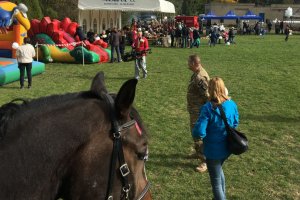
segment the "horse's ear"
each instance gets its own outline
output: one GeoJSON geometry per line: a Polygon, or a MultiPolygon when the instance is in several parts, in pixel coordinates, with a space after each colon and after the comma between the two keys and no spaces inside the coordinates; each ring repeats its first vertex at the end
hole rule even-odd
{"type": "Polygon", "coordinates": [[[105,84],[104,77],[104,73],[101,71],[100,73],[99,71],[93,79],[90,90],[91,91],[95,94],[99,96],[101,96],[101,93],[107,93],[107,90],[105,84]]]}
{"type": "Polygon", "coordinates": [[[120,89],[115,100],[115,105],[116,111],[119,117],[124,117],[128,115],[130,110],[130,108],[133,103],[135,96],[136,86],[138,81],[136,80],[138,79],[132,79],[125,82],[120,89]]]}

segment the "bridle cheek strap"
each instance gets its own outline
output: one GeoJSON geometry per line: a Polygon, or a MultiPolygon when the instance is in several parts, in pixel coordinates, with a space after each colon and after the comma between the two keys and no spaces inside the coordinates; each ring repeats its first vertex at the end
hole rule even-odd
{"type": "Polygon", "coordinates": [[[122,189],[122,194],[121,199],[128,199],[128,195],[131,187],[129,183],[128,182],[128,176],[130,172],[130,171],[126,162],[125,162],[121,137],[121,134],[122,126],[120,127],[116,118],[115,114],[114,101],[112,97],[108,94],[105,94],[106,101],[107,101],[110,107],[110,112],[112,126],[111,131],[113,135],[113,149],[111,157],[111,161],[110,168],[108,184],[106,199],[109,200],[113,200],[113,194],[112,196],[113,190],[113,182],[114,182],[117,159],[119,160],[122,183],[123,188],[122,189]]]}
{"type": "Polygon", "coordinates": [[[136,200],[141,200],[145,198],[149,191],[151,186],[150,182],[148,181],[146,186],[145,187],[142,192],[136,200]]]}
{"type": "MultiPolygon", "coordinates": [[[[122,199],[129,200],[129,192],[131,188],[128,179],[128,175],[130,174],[130,170],[125,160],[124,156],[121,131],[125,129],[129,128],[134,125],[139,127],[137,129],[140,135],[142,131],[135,120],[131,120],[120,126],[119,125],[115,114],[114,101],[112,97],[108,94],[105,94],[104,96],[110,107],[110,111],[111,121],[112,126],[111,130],[113,137],[113,152],[112,150],[110,169],[109,176],[107,192],[106,197],[107,200],[113,200],[113,187],[115,175],[116,170],[117,160],[118,159],[120,167],[119,168],[121,176],[122,184],[122,188],[120,200],[124,200],[122,199]]],[[[143,191],[137,199],[137,200],[141,200],[145,197],[149,190],[150,186],[150,182],[148,181],[146,186],[143,191]]],[[[146,154],[142,160],[147,160],[148,148],[146,154]]]]}

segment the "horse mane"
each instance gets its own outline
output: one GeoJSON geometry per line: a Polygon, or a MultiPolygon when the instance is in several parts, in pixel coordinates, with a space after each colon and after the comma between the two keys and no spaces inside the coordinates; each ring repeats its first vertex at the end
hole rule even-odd
{"type": "Polygon", "coordinates": [[[15,99],[8,103],[1,106],[0,109],[0,140],[2,140],[5,136],[7,132],[8,126],[11,121],[19,115],[26,112],[33,114],[41,110],[46,106],[50,107],[50,106],[54,105],[55,106],[63,104],[68,103],[72,100],[78,99],[81,98],[86,99],[91,98],[101,98],[99,95],[93,92],[89,91],[84,91],[86,92],[74,93],[69,93],[61,95],[55,95],[38,98],[39,99],[28,100],[17,98],[19,99],[15,99]],[[16,103],[20,101],[22,103],[16,103]]]}
{"type": "Polygon", "coordinates": [[[8,122],[12,119],[15,114],[19,111],[22,106],[22,105],[26,105],[28,102],[27,100],[23,99],[15,99],[10,102],[1,106],[0,109],[0,141],[5,136],[8,122]],[[14,103],[17,101],[22,101],[22,104],[20,104],[14,103]]]}

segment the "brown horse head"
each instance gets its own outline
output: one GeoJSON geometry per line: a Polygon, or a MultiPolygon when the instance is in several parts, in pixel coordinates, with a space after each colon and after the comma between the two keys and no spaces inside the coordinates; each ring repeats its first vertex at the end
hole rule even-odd
{"type": "Polygon", "coordinates": [[[147,191],[148,181],[146,177],[144,156],[147,156],[148,150],[147,133],[138,111],[132,106],[134,99],[137,80],[133,79],[124,83],[116,95],[109,95],[105,86],[103,72],[95,76],[90,91],[73,94],[59,95],[41,98],[17,106],[11,102],[12,113],[9,106],[5,105],[0,108],[0,135],[4,135],[0,142],[0,157],[1,161],[0,170],[0,199],[23,199],[44,200],[61,198],[65,200],[82,199],[86,200],[105,199],[110,195],[115,199],[152,199],[147,191]],[[124,180],[122,168],[123,162],[118,156],[113,165],[112,158],[116,148],[121,143],[121,150],[124,154],[124,161],[127,167],[125,171],[129,171],[125,181],[128,187],[124,187],[124,180]],[[115,132],[120,133],[120,142],[115,146],[115,132]]]}

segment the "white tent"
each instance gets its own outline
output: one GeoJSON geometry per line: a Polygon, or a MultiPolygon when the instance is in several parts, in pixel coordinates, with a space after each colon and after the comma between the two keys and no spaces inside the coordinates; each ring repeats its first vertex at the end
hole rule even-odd
{"type": "Polygon", "coordinates": [[[95,32],[100,32],[103,30],[114,27],[121,28],[121,11],[128,11],[155,12],[168,13],[175,13],[175,9],[174,4],[168,1],[164,0],[79,0],[78,2],[79,14],[78,18],[79,24],[83,26],[84,31],[91,29],[95,32]]]}
{"type": "Polygon", "coordinates": [[[103,1],[95,0],[79,0],[78,4],[78,8],[81,10],[102,10],[117,11],[147,11],[158,12],[171,13],[175,13],[175,9],[174,5],[170,2],[165,0],[101,0],[103,1]]]}
{"type": "Polygon", "coordinates": [[[159,11],[163,13],[170,13],[175,14],[175,9],[174,4],[168,1],[164,0],[159,0],[160,4],[160,8],[159,11]]]}

